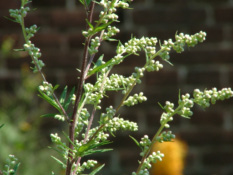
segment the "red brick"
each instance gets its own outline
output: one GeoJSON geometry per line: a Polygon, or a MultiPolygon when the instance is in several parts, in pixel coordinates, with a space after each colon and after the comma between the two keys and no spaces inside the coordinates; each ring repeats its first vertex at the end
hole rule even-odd
{"type": "Polygon", "coordinates": [[[83,42],[84,43],[85,43],[85,39],[83,35],[80,33],[76,33],[78,34],[70,34],[68,37],[68,41],[69,47],[73,49],[73,48],[75,49],[80,48],[84,48],[83,42]]]}
{"type": "Polygon", "coordinates": [[[210,166],[208,165],[217,166],[219,167],[220,166],[232,165],[233,163],[233,151],[221,150],[222,149],[218,150],[220,149],[216,150],[210,152],[210,151],[206,153],[204,153],[203,157],[203,161],[204,165],[210,166]]]}
{"type": "Polygon", "coordinates": [[[43,30],[43,28],[45,25],[49,25],[50,23],[49,24],[50,20],[49,22],[50,17],[49,14],[50,16],[49,12],[48,12],[44,10],[35,10],[37,11],[33,11],[28,14],[25,19],[25,23],[26,27],[28,27],[35,24],[39,27],[41,27],[43,30]]]}
{"type": "MultiPolygon", "coordinates": [[[[79,67],[80,63],[80,61],[76,55],[70,54],[59,52],[56,50],[52,51],[52,50],[48,52],[42,52],[43,56],[42,58],[46,65],[47,65],[48,69],[61,69],[65,70],[67,69],[74,70],[79,67]]],[[[75,79],[76,80],[77,76],[75,79]]]]}
{"type": "Polygon", "coordinates": [[[44,48],[48,49],[53,48],[57,49],[61,48],[62,43],[63,39],[65,36],[61,35],[63,34],[55,33],[56,32],[52,33],[47,32],[45,33],[39,33],[35,34],[35,36],[31,39],[34,44],[35,44],[37,48],[38,47],[42,49],[44,48]]]}
{"type": "Polygon", "coordinates": [[[53,7],[65,6],[66,2],[66,0],[33,0],[32,3],[33,7],[46,7],[46,8],[50,7],[54,8],[53,7]]]}
{"type": "MultiPolygon", "coordinates": [[[[67,11],[63,9],[59,9],[51,11],[51,24],[56,27],[60,27],[65,28],[72,27],[85,28],[86,23],[85,21],[86,15],[84,10],[82,11],[78,10],[74,11],[67,11]]],[[[79,32],[81,32],[80,30],[79,32]]]]}
{"type": "MultiPolygon", "coordinates": [[[[146,115],[147,121],[146,119],[148,127],[152,129],[154,133],[161,125],[160,124],[160,120],[161,116],[164,111],[158,109],[156,110],[152,111],[154,112],[150,112],[146,115]]],[[[173,117],[173,121],[169,122],[170,126],[175,127],[179,127],[181,123],[182,120],[184,120],[183,118],[177,115],[173,117]]]]}
{"type": "Polygon", "coordinates": [[[6,65],[8,69],[19,69],[21,68],[23,64],[30,64],[31,62],[31,58],[27,57],[23,57],[25,58],[10,58],[6,59],[6,65]]]}
{"type": "Polygon", "coordinates": [[[226,22],[231,23],[233,20],[233,7],[220,7],[216,9],[215,10],[215,18],[217,22],[221,23],[226,22]]]}
{"type": "Polygon", "coordinates": [[[205,69],[207,70],[203,70],[193,69],[195,70],[190,70],[188,73],[187,78],[186,80],[187,84],[204,85],[210,87],[220,87],[220,74],[218,70],[211,70],[205,69]]]}
{"type": "Polygon", "coordinates": [[[182,53],[183,54],[172,53],[171,55],[172,61],[175,65],[178,64],[187,64],[187,66],[191,66],[195,64],[197,65],[197,64],[206,66],[207,65],[215,65],[228,64],[232,64],[232,57],[233,51],[232,49],[228,49],[214,48],[198,50],[194,48],[190,48],[190,50],[188,50],[182,53]]]}
{"type": "Polygon", "coordinates": [[[223,119],[223,114],[219,112],[215,111],[212,112],[208,111],[194,111],[194,115],[190,121],[190,123],[197,126],[197,127],[201,127],[201,126],[205,127],[209,126],[213,126],[221,128],[223,125],[224,117],[223,119]]]}
{"type": "Polygon", "coordinates": [[[158,102],[163,105],[164,105],[166,101],[170,101],[174,103],[176,103],[178,100],[178,95],[180,87],[179,87],[176,85],[158,86],[154,85],[156,86],[147,86],[144,91],[145,96],[149,97],[148,98],[146,104],[155,108],[159,108],[160,110],[160,105],[159,107],[158,102]]]}
{"type": "Polygon", "coordinates": [[[8,11],[10,9],[15,9],[20,8],[21,2],[16,0],[9,0],[5,1],[4,0],[0,1],[0,10],[7,10],[8,11]]]}
{"type": "Polygon", "coordinates": [[[5,16],[11,19],[14,19],[12,18],[11,18],[8,11],[0,11],[0,30],[5,30],[9,32],[9,31],[14,32],[16,30],[20,30],[20,26],[19,24],[9,20],[4,17],[5,16]]]}
{"type": "Polygon", "coordinates": [[[155,9],[151,10],[149,9],[141,10],[137,10],[135,9],[133,13],[133,20],[136,25],[150,26],[162,24],[170,24],[176,25],[183,24],[190,25],[202,23],[205,21],[206,15],[204,9],[181,8],[168,8],[166,9],[155,9]],[[147,18],[144,17],[146,16],[147,18]]]}
{"type": "Polygon", "coordinates": [[[66,86],[74,87],[78,85],[78,78],[80,75],[80,73],[78,71],[74,70],[69,70],[71,71],[66,71],[65,74],[64,80],[64,84],[68,85],[66,86]]]}
{"type": "Polygon", "coordinates": [[[165,70],[163,69],[157,72],[152,72],[146,73],[146,84],[150,86],[152,85],[159,86],[168,85],[172,84],[173,85],[178,83],[178,75],[176,70],[165,70]]]}
{"type": "Polygon", "coordinates": [[[170,28],[164,27],[165,28],[161,27],[162,28],[158,27],[154,27],[156,28],[148,28],[148,37],[157,37],[158,40],[162,41],[167,40],[171,38],[173,40],[174,40],[176,31],[183,32],[177,29],[179,28],[175,27],[168,27],[170,28]]]}
{"type": "Polygon", "coordinates": [[[159,3],[170,4],[185,4],[188,2],[185,0],[154,0],[155,3],[159,3]]]}
{"type": "Polygon", "coordinates": [[[217,5],[222,4],[229,2],[227,1],[229,0],[220,0],[222,1],[216,0],[191,0],[192,2],[201,3],[206,3],[210,5],[211,4],[219,4],[217,5]]]}
{"type": "MultiPolygon", "coordinates": [[[[227,143],[229,143],[229,139],[231,138],[226,138],[225,134],[228,132],[224,132],[221,128],[215,128],[215,129],[208,127],[204,128],[197,128],[193,131],[189,130],[189,131],[187,130],[179,132],[180,135],[182,139],[184,139],[189,145],[196,146],[203,146],[203,145],[211,147],[212,146],[222,146],[227,143]]],[[[230,134],[226,135],[229,136],[229,135],[230,134]]]]}
{"type": "MultiPolygon", "coordinates": [[[[205,26],[201,25],[197,27],[193,27],[189,29],[188,29],[187,33],[194,34],[194,33],[198,33],[200,31],[205,31],[207,34],[206,41],[205,39],[204,44],[209,43],[218,42],[222,42],[224,39],[224,31],[222,27],[218,26],[205,26]]],[[[201,45],[203,45],[202,43],[201,45]]],[[[213,48],[212,50],[214,50],[213,48]]]]}

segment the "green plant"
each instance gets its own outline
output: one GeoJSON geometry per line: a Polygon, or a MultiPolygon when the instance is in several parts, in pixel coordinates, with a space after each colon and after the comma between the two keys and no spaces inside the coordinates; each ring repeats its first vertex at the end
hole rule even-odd
{"type": "MultiPolygon", "coordinates": [[[[169,56],[171,49],[178,53],[183,52],[186,46],[192,47],[205,40],[206,33],[201,31],[193,35],[189,35],[181,33],[175,35],[175,41],[170,39],[161,43],[154,37],[150,38],[146,37],[138,38],[132,36],[130,40],[124,44],[112,37],[120,31],[113,24],[119,20],[116,12],[118,8],[128,9],[130,0],[115,0],[111,1],[107,0],[96,1],[88,0],[80,0],[86,10],[87,18],[87,29],[82,32],[85,38],[83,58],[78,85],[75,91],[74,87],[68,94],[68,89],[66,86],[58,99],[55,93],[59,86],[50,84],[46,79],[42,70],[45,65],[41,59],[41,51],[30,40],[38,30],[36,25],[26,28],[24,22],[24,18],[30,10],[27,6],[30,0],[21,0],[21,9],[10,10],[10,15],[14,21],[21,25],[25,43],[23,49],[18,49],[18,51],[26,51],[32,59],[32,71],[41,75],[43,82],[38,89],[41,97],[54,107],[58,113],[54,114],[47,114],[42,116],[52,116],[56,119],[67,123],[70,132],[67,135],[64,131],[65,141],[56,133],[51,134],[52,142],[56,144],[55,150],[60,153],[61,159],[53,157],[66,171],[66,175],[77,174],[84,174],[86,170],[91,169],[89,173],[91,175],[98,173],[105,165],[97,166],[97,161],[91,160],[83,161],[83,157],[96,153],[101,153],[112,150],[101,147],[110,143],[109,136],[114,135],[116,131],[121,130],[138,131],[137,123],[126,120],[120,117],[119,111],[122,106],[133,106],[148,100],[141,92],[137,94],[131,95],[132,90],[136,85],[141,83],[142,78],[146,72],[157,71],[163,68],[161,61],[164,61],[172,65],[169,56]],[[111,74],[111,70],[131,55],[139,55],[143,51],[145,55],[145,64],[141,67],[136,67],[133,73],[129,77],[119,74],[111,74]],[[117,41],[116,55],[107,61],[104,61],[104,55],[100,56],[95,63],[93,63],[100,46],[103,41],[117,41]],[[122,94],[122,99],[116,107],[110,106],[103,110],[102,109],[101,101],[106,97],[108,91],[115,91],[122,94]],[[93,21],[93,14],[95,5],[101,6],[103,10],[100,12],[98,21],[93,21]],[[96,79],[95,83],[88,82],[88,78],[94,75],[96,79]],[[98,120],[97,126],[93,126],[93,119],[98,120]],[[96,111],[101,111],[99,116],[96,111]]],[[[215,104],[217,100],[224,100],[233,96],[233,91],[229,88],[225,88],[221,90],[214,89],[202,91],[195,89],[192,97],[188,94],[183,95],[179,94],[178,107],[168,101],[164,106],[160,104],[161,108],[165,111],[161,114],[160,127],[151,140],[146,134],[140,141],[131,137],[141,149],[141,158],[138,168],[132,175],[144,175],[148,174],[152,162],[161,161],[164,155],[159,152],[151,152],[152,145],[156,142],[171,141],[175,136],[171,131],[163,132],[163,128],[169,128],[169,122],[173,120],[173,116],[177,114],[185,118],[190,118],[192,114],[191,108],[196,104],[204,108],[208,107],[211,104],[215,104]]]]}

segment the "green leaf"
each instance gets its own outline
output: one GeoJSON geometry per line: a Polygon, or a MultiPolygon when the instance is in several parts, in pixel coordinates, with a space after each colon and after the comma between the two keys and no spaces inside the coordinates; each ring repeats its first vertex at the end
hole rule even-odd
{"type": "Polygon", "coordinates": [[[192,119],[190,117],[183,115],[180,116],[187,119],[192,119]]]}
{"type": "Polygon", "coordinates": [[[63,106],[65,110],[67,110],[69,106],[74,93],[75,93],[75,87],[73,87],[69,95],[67,100],[65,101],[64,106],[63,106]]]}
{"type": "Polygon", "coordinates": [[[14,173],[10,173],[10,175],[15,175],[20,164],[21,163],[17,163],[14,167],[13,170],[14,168],[14,173]]]}
{"type": "Polygon", "coordinates": [[[67,87],[66,85],[62,93],[59,101],[63,107],[63,103],[64,104],[67,93],[67,87]]]}
{"type": "Polygon", "coordinates": [[[19,22],[15,20],[6,16],[3,17],[5,18],[13,22],[14,22],[18,23],[19,22]]]}
{"type": "Polygon", "coordinates": [[[109,41],[119,41],[117,39],[111,38],[106,39],[109,41]]]}
{"type": "Polygon", "coordinates": [[[86,0],[87,5],[91,5],[89,4],[93,1],[91,0],[86,0]]]}
{"type": "Polygon", "coordinates": [[[146,62],[150,61],[149,60],[148,53],[146,49],[144,49],[145,54],[146,58],[146,62]]]}
{"type": "Polygon", "coordinates": [[[59,85],[55,85],[53,88],[53,92],[54,91],[59,88],[59,85]]]}
{"type": "Polygon", "coordinates": [[[85,152],[84,152],[83,156],[85,156],[97,153],[101,153],[111,151],[114,149],[95,149],[97,150],[92,149],[94,150],[89,150],[85,152]]]}
{"type": "Polygon", "coordinates": [[[86,21],[87,23],[91,29],[94,29],[94,27],[88,20],[87,18],[86,21]]]}
{"type": "Polygon", "coordinates": [[[3,123],[1,126],[0,124],[0,128],[1,128],[5,125],[3,123]]]}
{"type": "Polygon", "coordinates": [[[130,136],[129,136],[136,144],[142,151],[143,149],[143,148],[140,144],[134,137],[130,136]]]}
{"type": "Polygon", "coordinates": [[[163,105],[158,102],[159,106],[164,110],[164,109],[163,105]]]}
{"type": "Polygon", "coordinates": [[[39,89],[37,90],[41,93],[39,95],[37,95],[45,100],[55,108],[62,114],[62,112],[60,108],[54,99],[53,99],[40,90],[39,89]]]}
{"type": "Polygon", "coordinates": [[[82,5],[84,5],[84,0],[79,0],[82,5]]]}
{"type": "Polygon", "coordinates": [[[93,170],[89,175],[94,175],[102,169],[105,165],[105,164],[102,165],[93,170]]]}
{"type": "Polygon", "coordinates": [[[12,49],[15,51],[25,51],[25,49],[12,49]]]}
{"type": "Polygon", "coordinates": [[[48,114],[44,114],[39,117],[53,117],[57,114],[50,113],[48,114]]]}
{"type": "Polygon", "coordinates": [[[93,69],[98,67],[102,65],[104,54],[102,54],[98,59],[94,65],[93,69]]]}
{"type": "Polygon", "coordinates": [[[71,140],[67,134],[63,131],[63,133],[67,140],[75,147],[75,145],[71,140]]]}
{"type": "Polygon", "coordinates": [[[64,163],[60,160],[53,156],[50,156],[59,164],[63,166],[61,167],[66,167],[66,164],[64,163]]]}
{"type": "MultiPolygon", "coordinates": [[[[107,61],[106,63],[99,66],[93,69],[89,72],[88,73],[88,77],[94,74],[100,70],[106,67],[111,66],[117,64],[119,64],[115,62],[114,62],[111,60],[107,61]]],[[[122,59],[124,59],[132,54],[129,54],[122,57],[122,59]]],[[[118,61],[120,62],[122,60],[118,61]]]]}
{"type": "Polygon", "coordinates": [[[107,28],[113,21],[109,21],[111,22],[105,23],[95,28],[93,32],[91,33],[94,34],[107,28]]]}
{"type": "Polygon", "coordinates": [[[79,147],[78,151],[78,155],[82,157],[88,155],[96,153],[100,153],[108,151],[110,151],[113,149],[98,149],[96,150],[95,148],[108,144],[113,143],[109,141],[104,141],[100,143],[96,144],[94,144],[94,140],[91,140],[91,141],[85,144],[80,147],[79,147]]]}

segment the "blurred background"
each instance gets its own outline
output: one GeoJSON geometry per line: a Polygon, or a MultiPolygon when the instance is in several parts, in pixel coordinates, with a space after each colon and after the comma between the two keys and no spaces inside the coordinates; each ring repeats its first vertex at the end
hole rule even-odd
{"type": "MultiPolygon", "coordinates": [[[[116,37],[125,43],[132,35],[137,37],[148,36],[155,36],[161,41],[173,38],[176,32],[193,34],[202,30],[207,32],[207,40],[196,47],[187,49],[183,54],[171,53],[171,61],[174,67],[164,63],[164,69],[159,72],[146,74],[141,85],[137,86],[135,92],[144,91],[148,97],[148,101],[132,108],[125,108],[120,112],[122,117],[138,122],[140,131],[136,133],[118,133],[112,146],[115,150],[103,155],[94,155],[102,163],[106,163],[106,167],[102,174],[110,175],[120,174],[124,175],[129,174],[137,168],[138,153],[140,152],[128,135],[138,138],[145,134],[152,136],[158,130],[161,111],[158,102],[162,104],[167,100],[177,103],[179,90],[183,93],[190,93],[195,89],[232,87],[233,83],[233,0],[134,0],[131,6],[134,10],[119,11],[118,15],[121,22],[116,25],[122,32],[116,37]]],[[[51,110],[49,106],[37,96],[36,87],[41,81],[40,76],[30,73],[30,58],[24,53],[12,52],[12,48],[22,48],[23,40],[19,25],[7,20],[2,16],[8,16],[8,8],[19,8],[20,4],[19,0],[0,0],[0,7],[0,125],[4,123],[4,127],[0,131],[0,168],[9,153],[14,154],[21,160],[20,174],[27,175],[40,175],[54,170],[58,174],[62,174],[59,166],[50,156],[51,151],[55,156],[56,152],[48,148],[50,144],[49,133],[67,129],[61,123],[49,118],[41,119],[41,115],[51,110]]],[[[212,106],[205,111],[197,107],[194,108],[194,114],[190,120],[176,116],[170,127],[179,139],[169,145],[155,145],[155,149],[161,149],[167,156],[168,163],[164,162],[159,168],[153,167],[151,174],[164,175],[233,175],[233,98],[212,106]]],[[[85,28],[85,13],[79,2],[74,0],[33,0],[30,7],[38,9],[30,13],[26,19],[26,26],[37,24],[40,28],[38,34],[32,39],[36,46],[42,49],[42,58],[46,65],[44,71],[49,81],[54,84],[58,84],[62,87],[68,85],[70,89],[76,85],[78,73],[75,69],[80,67],[84,39],[80,32],[85,28]]],[[[119,65],[114,71],[128,76],[134,67],[144,63],[144,54],[139,57],[133,56],[126,60],[124,64],[119,65]]],[[[105,53],[105,58],[110,59],[113,54],[116,43],[104,43],[100,50],[105,53]]],[[[116,106],[120,100],[118,94],[109,94],[113,99],[106,100],[103,104],[116,106]]]]}

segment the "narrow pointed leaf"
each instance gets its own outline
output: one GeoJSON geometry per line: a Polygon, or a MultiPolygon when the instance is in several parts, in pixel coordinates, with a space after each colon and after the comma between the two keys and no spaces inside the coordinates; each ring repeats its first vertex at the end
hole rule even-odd
{"type": "Polygon", "coordinates": [[[164,110],[164,108],[161,103],[158,102],[159,106],[164,110]]]}
{"type": "Polygon", "coordinates": [[[0,124],[0,128],[1,128],[5,125],[3,123],[1,126],[0,124]]]}
{"type": "Polygon", "coordinates": [[[93,1],[91,0],[86,0],[87,5],[91,5],[89,4],[93,1]]]}
{"type": "Polygon", "coordinates": [[[66,85],[62,93],[59,101],[63,107],[63,103],[64,104],[67,93],[67,87],[66,85]]]}
{"type": "Polygon", "coordinates": [[[39,117],[53,117],[57,114],[50,113],[48,114],[44,114],[39,117]]]}
{"type": "Polygon", "coordinates": [[[25,49],[12,49],[15,51],[25,51],[25,49]]]}
{"type": "Polygon", "coordinates": [[[13,22],[19,23],[17,21],[13,19],[6,16],[3,17],[5,18],[13,22]]]}
{"type": "Polygon", "coordinates": [[[75,145],[64,131],[63,133],[64,135],[69,142],[74,146],[75,146],[75,145]]]}
{"type": "Polygon", "coordinates": [[[87,18],[86,21],[87,23],[91,29],[94,29],[94,27],[88,20],[87,18]]]}
{"type": "Polygon", "coordinates": [[[140,144],[139,143],[134,137],[130,136],[129,136],[136,144],[137,146],[141,148],[140,144]]]}
{"type": "Polygon", "coordinates": [[[64,163],[60,160],[53,156],[51,156],[54,160],[64,167],[66,167],[66,164],[64,163]]]}
{"type": "Polygon", "coordinates": [[[14,171],[13,175],[15,175],[20,164],[21,163],[17,163],[14,167],[14,169],[13,167],[14,171]]]}
{"type": "Polygon", "coordinates": [[[106,165],[104,164],[100,166],[93,170],[89,175],[96,175],[96,173],[97,173],[106,165]]]}
{"type": "Polygon", "coordinates": [[[75,93],[75,87],[73,87],[67,99],[64,104],[64,106],[63,106],[65,110],[67,110],[69,106],[74,93],[75,93]]]}
{"type": "Polygon", "coordinates": [[[55,85],[53,88],[54,91],[59,88],[59,85],[55,85]]]}
{"type": "Polygon", "coordinates": [[[85,156],[97,153],[101,153],[111,151],[114,149],[101,149],[91,150],[93,149],[89,150],[85,152],[84,152],[82,156],[85,156]]]}
{"type": "Polygon", "coordinates": [[[37,95],[45,100],[55,108],[61,113],[62,113],[62,112],[58,105],[55,101],[56,100],[54,100],[50,97],[40,90],[38,90],[40,93],[41,94],[37,95]]]}

